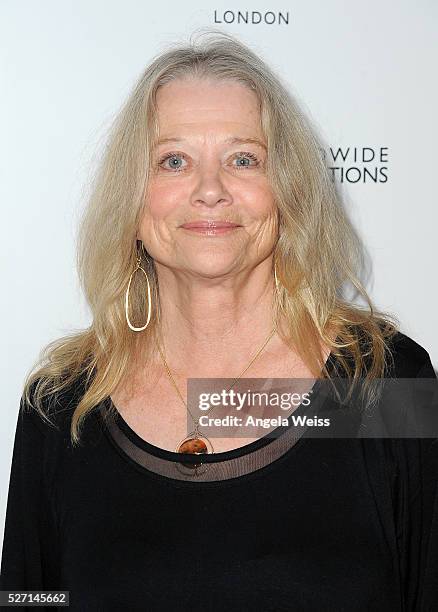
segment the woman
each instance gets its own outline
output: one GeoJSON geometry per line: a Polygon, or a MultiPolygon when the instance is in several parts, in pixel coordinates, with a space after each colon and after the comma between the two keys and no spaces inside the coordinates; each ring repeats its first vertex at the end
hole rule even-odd
{"type": "Polygon", "coordinates": [[[311,128],[285,87],[260,58],[230,35],[214,32],[210,39],[168,50],[152,60],[116,120],[81,228],[78,259],[81,281],[94,318],[89,328],[50,345],[45,360],[26,381],[15,440],[2,560],[2,589],[68,590],[72,610],[432,610],[437,602],[436,571],[437,516],[433,512],[437,466],[431,440],[335,438],[314,439],[287,426],[252,436],[213,436],[187,415],[185,389],[189,378],[227,378],[230,384],[241,378],[363,378],[366,398],[373,401],[373,381],[385,377],[435,377],[427,351],[401,332],[389,316],[375,311],[359,281],[359,242],[340,204],[311,128]],[[354,286],[370,305],[361,309],[340,295],[345,284],[354,286]]]}

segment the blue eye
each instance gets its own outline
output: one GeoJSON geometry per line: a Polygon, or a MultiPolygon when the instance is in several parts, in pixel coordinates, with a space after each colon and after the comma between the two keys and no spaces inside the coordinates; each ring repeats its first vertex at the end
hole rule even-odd
{"type": "Polygon", "coordinates": [[[167,160],[171,160],[170,167],[171,170],[177,171],[181,171],[183,168],[172,162],[179,160],[178,159],[178,158],[183,159],[185,159],[183,155],[176,153],[170,153],[166,155],[160,160],[159,166],[160,164],[160,166],[166,162],[167,160]]]}
{"type": "Polygon", "coordinates": [[[253,167],[257,167],[260,163],[257,157],[252,153],[247,152],[245,153],[240,153],[236,155],[236,159],[248,162],[249,163],[238,163],[236,167],[237,167],[237,169],[247,168],[251,167],[250,160],[254,161],[253,167]]]}
{"type": "MultiPolygon", "coordinates": [[[[181,161],[177,160],[186,160],[185,155],[175,152],[170,152],[161,158],[159,162],[159,166],[172,172],[177,172],[184,171],[185,167],[181,165],[181,161]],[[164,163],[169,160],[170,166],[164,167],[164,163]]],[[[260,166],[260,162],[255,154],[248,152],[241,152],[234,155],[233,158],[238,160],[238,164],[233,167],[238,170],[254,168],[260,166]],[[255,162],[252,164],[249,162],[251,161],[255,162]]]]}

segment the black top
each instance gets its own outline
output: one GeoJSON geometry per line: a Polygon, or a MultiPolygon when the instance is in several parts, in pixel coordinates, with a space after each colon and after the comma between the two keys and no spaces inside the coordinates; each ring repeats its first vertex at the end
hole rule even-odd
{"type": "MultiPolygon", "coordinates": [[[[70,419],[78,399],[74,391],[60,402],[55,415],[59,430],[46,424],[35,412],[19,411],[8,497],[0,581],[0,590],[69,590],[71,611],[218,611],[233,610],[294,611],[438,611],[438,445],[431,439],[314,438],[303,435],[266,436],[240,449],[204,456],[206,471],[197,473],[181,464],[181,455],[155,447],[140,438],[117,413],[115,421],[104,419],[111,399],[104,400],[84,421],[81,446],[73,449],[70,443],[70,419]]],[[[400,333],[393,339],[394,376],[399,378],[436,377],[428,353],[410,338],[400,333]]],[[[336,366],[336,357],[330,355],[328,368],[336,366]]]]}

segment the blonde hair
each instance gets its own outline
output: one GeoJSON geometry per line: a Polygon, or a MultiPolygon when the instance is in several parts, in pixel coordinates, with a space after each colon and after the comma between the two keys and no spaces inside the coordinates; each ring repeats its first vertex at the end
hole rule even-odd
{"type": "MultiPolygon", "coordinates": [[[[375,310],[359,278],[363,263],[363,247],[344,210],[321,153],[321,146],[310,123],[287,88],[258,55],[230,34],[210,29],[184,44],[176,44],[156,56],[143,73],[113,124],[99,169],[94,178],[90,198],[79,228],[77,258],[79,279],[92,314],[92,323],[87,329],[59,338],[46,346],[25,382],[24,400],[49,421],[43,401],[82,379],[84,383],[71,419],[71,438],[73,445],[78,444],[83,418],[134,373],[136,360],[143,364],[151,357],[152,338],[159,321],[159,290],[153,258],[142,254],[142,265],[148,274],[154,306],[149,326],[141,333],[130,331],[125,318],[124,299],[129,278],[136,264],[136,234],[144,205],[152,163],[152,148],[158,135],[156,96],[158,88],[175,79],[192,77],[236,81],[255,91],[259,101],[261,121],[268,147],[266,172],[278,207],[279,233],[274,255],[280,288],[275,294],[274,317],[278,321],[281,313],[286,325],[281,335],[299,354],[315,376],[329,377],[321,351],[322,340],[337,357],[346,374],[354,380],[364,377],[367,383],[384,375],[388,357],[388,340],[397,330],[397,324],[391,316],[375,310]],[[345,287],[352,287],[368,306],[362,308],[341,296],[345,287]]],[[[130,294],[131,321],[144,321],[147,310],[145,285],[135,275],[130,294]]]]}

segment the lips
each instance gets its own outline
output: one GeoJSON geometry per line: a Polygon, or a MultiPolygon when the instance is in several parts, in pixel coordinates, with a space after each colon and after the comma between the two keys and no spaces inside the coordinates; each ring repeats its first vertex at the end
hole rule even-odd
{"type": "Polygon", "coordinates": [[[240,225],[235,223],[223,221],[207,220],[205,221],[197,221],[186,223],[181,226],[186,229],[219,229],[236,227],[240,227],[240,225]]]}

